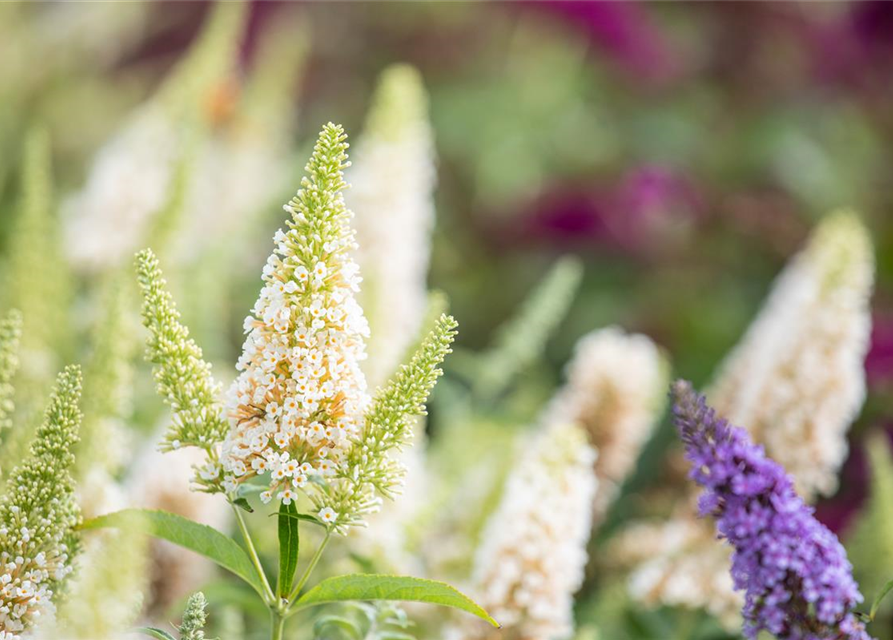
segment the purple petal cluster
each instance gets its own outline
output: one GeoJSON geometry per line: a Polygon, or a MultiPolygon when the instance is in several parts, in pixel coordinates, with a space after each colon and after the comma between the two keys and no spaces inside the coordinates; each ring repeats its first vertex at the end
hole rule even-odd
{"type": "Polygon", "coordinates": [[[716,414],[688,382],[678,381],[671,387],[675,421],[693,467],[689,476],[707,490],[700,500],[701,515],[711,515],[716,519],[718,533],[734,547],[732,574],[736,589],[745,590],[745,635],[753,640],[762,629],[783,640],[871,640],[852,609],[862,600],[843,547],[835,536],[813,516],[813,511],[794,491],[792,482],[780,465],[767,457],[762,447],[752,443],[744,430],[730,425],[716,414]]]}

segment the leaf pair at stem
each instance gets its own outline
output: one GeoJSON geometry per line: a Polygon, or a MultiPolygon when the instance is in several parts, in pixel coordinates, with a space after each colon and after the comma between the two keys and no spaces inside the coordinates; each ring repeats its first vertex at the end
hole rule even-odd
{"type": "MultiPolygon", "coordinates": [[[[232,539],[211,527],[200,524],[178,515],[158,510],[126,509],[85,521],[80,528],[85,530],[107,528],[116,528],[129,533],[140,533],[163,539],[200,554],[242,579],[266,600],[264,577],[258,574],[246,550],[232,539]]],[[[469,598],[446,583],[420,578],[371,574],[352,574],[325,579],[285,607],[283,618],[305,608],[330,603],[350,601],[409,601],[436,604],[462,610],[478,617],[495,626],[500,626],[486,611],[469,598]]],[[[302,518],[293,504],[281,506],[279,513],[280,573],[277,590],[281,598],[284,593],[295,596],[303,584],[291,585],[296,569],[299,546],[298,525],[302,518]]]]}

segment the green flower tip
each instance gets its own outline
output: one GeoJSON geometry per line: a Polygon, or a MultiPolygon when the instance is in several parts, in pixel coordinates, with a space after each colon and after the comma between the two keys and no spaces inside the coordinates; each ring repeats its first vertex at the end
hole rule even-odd
{"type": "Polygon", "coordinates": [[[858,214],[850,209],[841,209],[826,216],[818,224],[811,237],[804,255],[822,273],[823,289],[830,291],[840,286],[852,285],[861,288],[870,287],[874,260],[873,248],[869,231],[858,214]]]}
{"type": "Polygon", "coordinates": [[[302,186],[310,189],[306,195],[312,198],[318,192],[336,192],[344,188],[343,175],[343,170],[350,165],[347,153],[349,146],[346,133],[341,125],[328,122],[321,130],[310,159],[305,168],[309,178],[305,177],[302,181],[302,186]]]}
{"type": "Polygon", "coordinates": [[[146,353],[147,359],[155,365],[154,375],[158,392],[170,406],[173,414],[172,423],[160,448],[165,452],[183,446],[195,446],[209,451],[226,437],[228,425],[222,414],[222,408],[218,402],[219,386],[212,376],[210,364],[203,360],[202,351],[189,336],[189,331],[179,320],[179,315],[171,295],[165,288],[166,283],[155,255],[149,248],[137,253],[136,260],[138,280],[143,292],[143,323],[149,331],[146,353]]]}
{"type": "Polygon", "coordinates": [[[189,597],[187,603],[179,630],[181,640],[203,640],[205,637],[203,630],[207,620],[206,605],[207,607],[207,600],[202,592],[197,592],[189,597]]]}
{"type": "Polygon", "coordinates": [[[421,75],[415,67],[407,64],[394,64],[382,72],[367,120],[365,130],[367,134],[381,137],[387,140],[396,140],[412,127],[427,120],[428,100],[421,75]]]}
{"type": "Polygon", "coordinates": [[[31,450],[33,455],[42,458],[50,458],[57,461],[62,461],[65,468],[69,468],[73,462],[72,448],[78,440],[78,432],[82,416],[79,406],[82,388],[82,373],[79,365],[67,365],[59,375],[45,415],[45,420],[37,432],[31,450]]]}

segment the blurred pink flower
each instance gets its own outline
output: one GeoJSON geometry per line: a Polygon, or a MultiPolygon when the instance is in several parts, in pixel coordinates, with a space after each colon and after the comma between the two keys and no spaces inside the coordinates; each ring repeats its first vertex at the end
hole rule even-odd
{"type": "Polygon", "coordinates": [[[637,75],[638,79],[650,81],[664,81],[676,75],[680,67],[677,54],[671,48],[658,27],[651,20],[645,5],[631,2],[620,2],[600,0],[579,1],[575,0],[545,0],[524,4],[548,11],[578,28],[586,34],[590,41],[610,56],[629,72],[637,75]]]}
{"type": "Polygon", "coordinates": [[[520,227],[520,241],[547,242],[561,246],[572,245],[576,246],[594,243],[624,252],[648,252],[658,244],[672,244],[673,230],[701,218],[701,200],[690,180],[674,170],[661,165],[643,165],[629,170],[620,180],[616,188],[585,188],[575,184],[556,184],[542,192],[521,215],[525,222],[520,227]]]}
{"type": "Polygon", "coordinates": [[[876,83],[887,77],[889,65],[893,59],[893,4],[876,0],[869,0],[861,2],[853,2],[833,21],[816,25],[812,34],[813,56],[817,74],[822,80],[860,86],[872,92],[879,91],[882,87],[876,83]]]}
{"type": "Polygon", "coordinates": [[[866,372],[869,385],[876,386],[893,382],[893,317],[876,315],[873,319],[869,351],[866,357],[865,364],[866,372]]]}

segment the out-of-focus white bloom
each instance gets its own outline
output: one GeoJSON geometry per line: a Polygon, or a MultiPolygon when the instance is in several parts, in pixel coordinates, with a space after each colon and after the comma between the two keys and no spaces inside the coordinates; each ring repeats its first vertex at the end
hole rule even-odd
{"type": "Polygon", "coordinates": [[[368,116],[364,133],[356,145],[353,164],[346,175],[353,188],[346,194],[347,203],[356,214],[354,222],[359,249],[356,258],[365,279],[360,300],[369,321],[371,332],[368,348],[369,357],[363,367],[371,388],[379,387],[395,371],[419,333],[427,302],[427,274],[430,255],[430,237],[434,222],[433,191],[436,177],[433,141],[427,114],[427,99],[421,78],[415,69],[406,65],[396,65],[386,70],[381,76],[374,102],[368,116]]]}
{"type": "Polygon", "coordinates": [[[821,221],[806,247],[780,275],[760,314],[724,363],[708,395],[711,405],[732,423],[749,429],[755,441],[765,445],[768,453],[793,476],[798,493],[808,500],[833,492],[837,486],[837,472],[847,454],[846,433],[861,408],[865,395],[864,358],[867,350],[871,324],[869,302],[873,280],[873,255],[868,232],[853,212],[839,212],[821,221]]]}
{"type": "Polygon", "coordinates": [[[743,595],[735,591],[729,569],[731,562],[731,550],[726,545],[718,544],[712,525],[696,518],[688,509],[685,514],[665,522],[639,523],[624,531],[607,554],[616,564],[636,567],[629,576],[628,589],[633,599],[651,606],[678,606],[688,608],[705,608],[730,630],[740,627],[740,611],[743,604],[743,595]]]}
{"type": "Polygon", "coordinates": [[[191,180],[186,216],[175,240],[176,245],[172,253],[177,259],[187,261],[194,259],[214,240],[232,233],[244,220],[260,210],[271,201],[272,196],[280,193],[292,167],[287,154],[279,151],[271,141],[240,136],[226,137],[221,135],[207,141],[197,153],[191,180]]]}
{"type": "Polygon", "coordinates": [[[64,204],[63,218],[67,221],[67,250],[73,263],[83,270],[96,270],[120,264],[131,256],[146,233],[153,215],[160,211],[168,196],[180,140],[176,129],[161,105],[149,104],[137,112],[118,134],[100,150],[83,189],[64,204]]]}
{"type": "MultiPolygon", "coordinates": [[[[171,253],[179,259],[193,260],[217,240],[226,238],[250,225],[258,213],[290,191],[289,180],[294,172],[293,139],[296,85],[301,81],[308,40],[300,24],[287,20],[270,26],[265,32],[246,79],[235,92],[231,113],[197,149],[185,216],[176,238],[176,246],[171,253]]],[[[231,260],[232,249],[229,243],[226,253],[231,260]]]]}
{"type": "MultiPolygon", "coordinates": [[[[127,484],[130,504],[146,508],[163,510],[175,513],[219,530],[226,530],[231,516],[230,505],[218,496],[189,490],[189,484],[194,472],[193,466],[204,463],[204,453],[195,447],[162,453],[149,444],[134,462],[133,470],[127,484]]],[[[167,614],[171,606],[207,581],[212,575],[213,565],[203,557],[165,541],[152,540],[149,546],[150,589],[144,609],[150,620],[167,614]]],[[[157,442],[158,436],[150,441],[157,442]]]]}
{"type": "Polygon", "coordinates": [[[76,496],[84,518],[87,519],[128,507],[126,491],[106,469],[97,467],[88,471],[80,480],[76,487],[76,496]]]}
{"type": "Polygon", "coordinates": [[[123,640],[139,615],[147,582],[146,552],[150,540],[144,536],[135,536],[119,531],[102,531],[92,534],[86,541],[69,591],[59,609],[58,622],[55,628],[43,629],[39,637],[43,640],[123,640]]]}
{"type": "Polygon", "coordinates": [[[184,167],[194,162],[194,148],[215,116],[213,97],[230,75],[246,13],[244,3],[219,3],[205,23],[199,36],[154,96],[134,113],[115,137],[99,153],[84,188],[66,203],[67,247],[71,261],[82,270],[97,270],[120,264],[122,260],[130,257],[156,223],[155,219],[181,187],[179,172],[188,174],[184,167]]]}
{"type": "MultiPolygon", "coordinates": [[[[573,595],[582,583],[587,559],[586,546],[590,532],[592,503],[597,483],[592,470],[596,452],[586,444],[586,434],[576,425],[561,425],[542,430],[529,444],[507,482],[501,503],[486,527],[476,558],[473,579],[479,602],[516,638],[561,640],[573,634],[573,595]]],[[[466,638],[489,638],[494,631],[473,620],[462,635],[466,638]]]]}
{"type": "Polygon", "coordinates": [[[647,336],[626,333],[615,326],[588,333],[578,341],[573,358],[567,368],[567,382],[558,392],[544,413],[545,420],[554,424],[579,424],[588,435],[590,444],[598,451],[595,469],[599,484],[594,506],[596,520],[600,519],[638,458],[641,448],[650,435],[663,407],[668,379],[668,366],[658,347],[647,336]]]}

